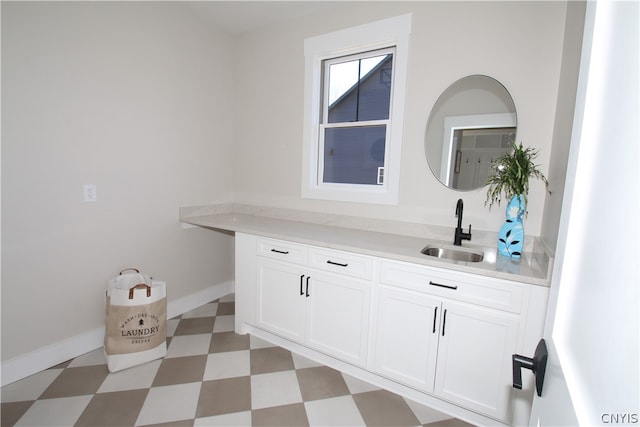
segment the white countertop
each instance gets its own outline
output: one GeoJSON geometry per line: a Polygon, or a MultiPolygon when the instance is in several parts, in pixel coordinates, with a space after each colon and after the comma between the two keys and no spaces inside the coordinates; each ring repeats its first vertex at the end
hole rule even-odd
{"type": "MultiPolygon", "coordinates": [[[[544,286],[549,286],[552,259],[549,254],[533,245],[534,249],[524,253],[522,258],[518,260],[496,255],[496,247],[480,246],[465,242],[462,247],[484,252],[483,262],[466,262],[441,259],[424,255],[420,252],[426,245],[433,244],[451,247],[451,242],[428,237],[418,237],[384,231],[384,232],[344,226],[335,224],[340,223],[335,216],[287,210],[275,210],[247,209],[248,206],[220,205],[210,207],[182,208],[180,220],[185,223],[208,228],[237,232],[359,253],[419,264],[544,286]],[[300,212],[298,216],[291,212],[300,212]]],[[[354,218],[350,217],[348,222],[353,223],[354,218]]]]}

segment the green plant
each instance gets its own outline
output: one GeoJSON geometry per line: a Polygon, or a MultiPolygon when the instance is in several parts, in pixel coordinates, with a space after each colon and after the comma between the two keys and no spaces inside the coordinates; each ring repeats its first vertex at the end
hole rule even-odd
{"type": "Polygon", "coordinates": [[[488,203],[490,209],[494,203],[500,204],[503,194],[509,201],[514,195],[523,194],[525,205],[528,203],[529,179],[532,177],[542,180],[548,187],[548,182],[546,178],[533,161],[537,157],[538,151],[532,147],[524,148],[521,142],[518,146],[515,142],[512,142],[513,150],[502,155],[491,164],[490,168],[491,172],[486,182],[488,186],[485,207],[488,203]]]}

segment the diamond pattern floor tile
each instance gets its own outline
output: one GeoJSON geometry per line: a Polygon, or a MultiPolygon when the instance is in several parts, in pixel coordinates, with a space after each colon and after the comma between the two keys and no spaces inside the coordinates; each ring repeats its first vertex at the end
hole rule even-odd
{"type": "Polygon", "coordinates": [[[16,424],[19,419],[23,417],[27,410],[32,406],[35,401],[20,401],[14,402],[2,403],[2,408],[1,412],[0,425],[5,426],[12,426],[16,424]]]}
{"type": "Polygon", "coordinates": [[[217,313],[218,302],[210,302],[212,303],[205,304],[189,312],[185,313],[180,317],[183,319],[204,317],[215,317],[217,313]]]}
{"type": "Polygon", "coordinates": [[[285,405],[302,402],[302,398],[296,376],[295,371],[282,371],[251,376],[252,409],[260,409],[268,407],[285,405]]]}
{"type": "Polygon", "coordinates": [[[202,355],[208,354],[208,350],[211,344],[211,334],[197,334],[193,335],[173,336],[168,346],[166,358],[171,358],[187,356],[202,355]]]}
{"type": "Polygon", "coordinates": [[[208,417],[197,418],[194,423],[194,427],[231,427],[238,426],[236,427],[251,426],[252,411],[242,411],[244,412],[239,412],[208,417]]]}
{"type": "Polygon", "coordinates": [[[74,425],[92,398],[92,395],[78,396],[37,400],[14,425],[18,426],[65,426],[74,425]]]}
{"type": "Polygon", "coordinates": [[[301,403],[265,408],[253,411],[252,416],[252,426],[281,426],[286,427],[309,426],[308,420],[304,405],[301,403]]]}
{"type": "Polygon", "coordinates": [[[61,372],[40,397],[43,399],[84,395],[92,395],[96,392],[108,375],[108,371],[105,365],[93,365],[95,366],[78,367],[74,368],[70,367],[61,372]]]}
{"type": "Polygon", "coordinates": [[[141,389],[145,389],[151,387],[160,367],[162,360],[156,360],[124,370],[109,374],[98,390],[98,393],[104,393],[118,391],[141,389]]]}
{"type": "Polygon", "coordinates": [[[237,377],[203,382],[196,416],[199,417],[205,417],[251,410],[251,381],[249,376],[237,377]]]}
{"type": "Polygon", "coordinates": [[[294,368],[293,359],[290,352],[279,347],[270,347],[272,348],[267,348],[251,350],[251,374],[261,374],[295,369],[294,368]]]}
{"type": "Polygon", "coordinates": [[[80,427],[94,427],[99,425],[125,426],[134,424],[139,414],[148,393],[150,389],[139,389],[135,390],[130,390],[95,394],[82,413],[75,426],[80,427]]]}
{"type": "Polygon", "coordinates": [[[174,337],[181,335],[206,334],[211,334],[213,331],[215,317],[197,317],[195,318],[190,318],[182,319],[179,323],[174,333],[174,337]]]}
{"type": "Polygon", "coordinates": [[[208,355],[204,376],[205,381],[210,380],[246,376],[250,376],[250,356],[251,354],[249,350],[243,350],[241,351],[234,351],[219,353],[213,353],[208,355]]]}
{"type": "Polygon", "coordinates": [[[310,425],[319,426],[364,426],[365,424],[361,414],[356,405],[351,395],[347,395],[338,397],[305,402],[305,406],[310,425]]]}
{"type": "Polygon", "coordinates": [[[29,401],[38,399],[42,394],[62,372],[62,369],[52,368],[35,374],[20,381],[8,385],[1,388],[1,397],[2,403],[11,402],[29,401]]]}
{"type": "Polygon", "coordinates": [[[378,390],[354,395],[353,398],[367,426],[378,426],[382,427],[391,425],[400,426],[414,426],[419,424],[419,421],[404,399],[394,394],[384,390],[378,390]]]}
{"type": "Polygon", "coordinates": [[[231,302],[220,302],[218,305],[216,316],[223,316],[234,315],[235,313],[235,303],[231,302]]]}
{"type": "Polygon", "coordinates": [[[70,361],[66,367],[77,367],[88,366],[103,365],[105,360],[104,352],[103,348],[98,349],[80,356],[70,361]]]}
{"type": "Polygon", "coordinates": [[[297,370],[296,373],[301,393],[304,401],[310,401],[335,397],[341,396],[349,394],[348,388],[340,372],[327,367],[322,366],[320,367],[308,368],[297,370]]]}
{"type": "Polygon", "coordinates": [[[232,315],[226,315],[222,316],[216,316],[215,321],[214,328],[213,332],[230,332],[234,331],[235,324],[234,323],[236,318],[232,315]]]}
{"type": "Polygon", "coordinates": [[[213,335],[210,344],[209,353],[231,352],[241,350],[246,350],[250,349],[250,337],[247,335],[239,335],[232,332],[221,332],[213,335]]]}
{"type": "Polygon", "coordinates": [[[235,303],[233,293],[167,321],[168,351],[165,358],[114,373],[108,373],[102,349],[98,349],[9,385],[1,389],[1,426],[116,426],[120,427],[147,426],[179,427],[194,426],[392,426],[469,427],[466,423],[339,372],[253,336],[234,334],[235,303]]]}
{"type": "Polygon", "coordinates": [[[199,355],[197,356],[191,356],[176,358],[168,358],[163,360],[160,366],[153,382],[152,387],[178,384],[182,384],[202,381],[207,363],[207,355],[199,355]]]}
{"type": "Polygon", "coordinates": [[[199,398],[201,383],[197,382],[192,383],[158,387],[154,387],[150,389],[136,421],[135,425],[139,426],[194,419],[199,398]]]}

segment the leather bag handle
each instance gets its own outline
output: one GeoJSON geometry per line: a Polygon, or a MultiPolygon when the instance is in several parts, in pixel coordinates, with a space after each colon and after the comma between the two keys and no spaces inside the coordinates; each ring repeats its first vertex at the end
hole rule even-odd
{"type": "Polygon", "coordinates": [[[146,296],[149,297],[151,296],[151,287],[148,285],[144,283],[140,283],[129,289],[129,295],[128,299],[133,299],[134,295],[134,290],[137,289],[145,289],[146,287],[146,296]]]}
{"type": "Polygon", "coordinates": [[[125,272],[130,270],[134,271],[139,274],[141,272],[138,269],[134,268],[126,268],[118,273],[120,274],[118,275],[122,275],[125,272]]]}

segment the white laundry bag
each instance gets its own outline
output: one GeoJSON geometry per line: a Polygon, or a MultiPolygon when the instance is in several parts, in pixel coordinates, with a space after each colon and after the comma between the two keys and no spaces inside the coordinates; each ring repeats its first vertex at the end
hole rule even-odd
{"type": "Polygon", "coordinates": [[[167,353],[166,340],[166,286],[164,282],[154,280],[135,269],[122,270],[119,275],[109,281],[106,293],[106,305],[104,350],[109,372],[114,372],[138,365],[164,357],[167,353]]]}

